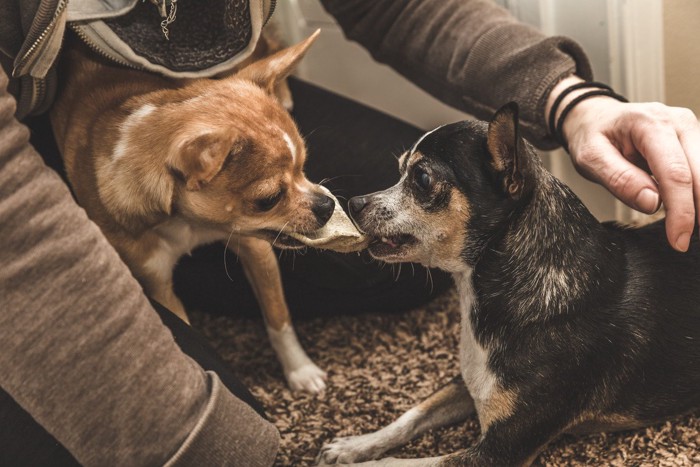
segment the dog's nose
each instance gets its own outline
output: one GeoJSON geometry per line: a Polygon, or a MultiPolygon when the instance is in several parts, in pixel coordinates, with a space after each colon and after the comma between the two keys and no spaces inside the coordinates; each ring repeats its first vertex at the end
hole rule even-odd
{"type": "Polygon", "coordinates": [[[325,195],[318,195],[317,199],[314,203],[312,209],[311,209],[314,214],[320,225],[325,225],[333,214],[335,207],[335,201],[331,198],[325,195]]]}
{"type": "Polygon", "coordinates": [[[349,210],[351,215],[357,215],[367,206],[368,202],[368,198],[363,196],[357,196],[349,199],[349,210]]]}

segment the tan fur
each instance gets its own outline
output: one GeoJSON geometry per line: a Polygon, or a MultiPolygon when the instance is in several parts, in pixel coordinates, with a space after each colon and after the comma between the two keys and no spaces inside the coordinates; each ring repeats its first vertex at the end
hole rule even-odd
{"type": "MultiPolygon", "coordinates": [[[[430,226],[430,231],[424,234],[437,238],[429,243],[433,246],[429,251],[415,252],[413,257],[409,251],[408,256],[417,261],[425,261],[429,264],[443,267],[460,257],[464,239],[467,235],[466,226],[470,217],[469,200],[457,188],[451,188],[450,195],[449,207],[435,212],[428,212],[417,206],[408,207],[409,203],[415,203],[412,197],[406,197],[402,202],[410,214],[411,218],[416,220],[416,224],[430,226]]],[[[410,172],[412,166],[419,162],[423,157],[419,152],[415,152],[408,157],[406,172],[410,172]]],[[[439,186],[434,190],[440,190],[439,186]]]]}
{"type": "Polygon", "coordinates": [[[479,421],[482,432],[486,432],[492,423],[501,420],[505,420],[513,414],[517,400],[517,394],[513,391],[500,388],[496,388],[491,395],[491,397],[480,405],[478,412],[479,421]]]}
{"type": "Polygon", "coordinates": [[[291,322],[282,290],[276,259],[269,242],[252,236],[273,240],[266,231],[312,231],[321,227],[311,209],[320,189],[304,177],[305,145],[292,119],[274,94],[316,38],[316,33],[306,41],[257,61],[248,62],[238,73],[219,80],[205,79],[174,82],[150,74],[111,66],[73,39],[67,43],[60,75],[68,78],[50,115],[68,176],[79,203],[99,226],[148,294],[187,321],[186,311],[172,289],[172,256],[176,258],[199,244],[237,237],[229,243],[241,246],[238,252],[269,324],[277,330],[291,322]],[[275,207],[263,213],[255,202],[282,192],[283,196],[275,207]]]}
{"type": "Polygon", "coordinates": [[[473,413],[475,409],[474,402],[463,381],[459,378],[443,387],[418,404],[415,408],[420,412],[443,421],[443,417],[451,421],[460,421],[473,413]]]}
{"type": "MultiPolygon", "coordinates": [[[[284,43],[280,37],[278,26],[275,22],[273,17],[266,25],[251,55],[244,60],[230,73],[233,74],[253,63],[282,50],[284,47],[284,43]]],[[[293,101],[291,92],[288,85],[287,80],[278,80],[274,86],[274,95],[277,99],[287,110],[291,110],[293,106],[293,101]]]]}
{"type": "Polygon", "coordinates": [[[575,420],[565,432],[575,434],[584,434],[611,431],[617,431],[641,428],[649,424],[624,414],[602,414],[598,413],[584,412],[575,420]]]}
{"type": "Polygon", "coordinates": [[[439,257],[441,262],[448,261],[453,258],[459,258],[463,247],[463,241],[467,234],[466,229],[470,216],[469,200],[456,188],[451,188],[449,208],[435,213],[427,213],[421,209],[419,216],[426,216],[425,222],[431,222],[425,225],[432,225],[440,239],[433,251],[439,257]]]}
{"type": "MultiPolygon", "coordinates": [[[[469,219],[470,213],[469,200],[457,189],[453,187],[450,191],[450,202],[448,208],[435,213],[430,213],[418,208],[412,210],[411,215],[419,219],[422,224],[431,225],[438,233],[442,240],[436,251],[439,252],[440,257],[451,258],[458,257],[461,249],[463,245],[463,241],[466,236],[465,227],[469,219]]],[[[419,162],[423,156],[418,152],[416,152],[409,158],[407,172],[415,164],[419,162]]]]}

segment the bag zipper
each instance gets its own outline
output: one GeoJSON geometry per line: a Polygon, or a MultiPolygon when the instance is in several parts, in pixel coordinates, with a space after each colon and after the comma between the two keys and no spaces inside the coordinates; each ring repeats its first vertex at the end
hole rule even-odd
{"type": "Polygon", "coordinates": [[[136,70],[141,70],[141,67],[122,59],[114,56],[106,52],[89,38],[86,33],[82,31],[79,24],[70,24],[70,27],[82,41],[86,45],[94,52],[103,57],[118,65],[136,70]]]}
{"type": "MultiPolygon", "coordinates": [[[[49,23],[39,36],[39,37],[35,39],[30,47],[19,62],[14,66],[12,74],[14,78],[21,76],[26,66],[31,60],[42,42],[47,36],[56,26],[57,20],[61,15],[68,4],[68,0],[60,0],[49,23]]],[[[41,15],[41,12],[37,13],[41,15]]]]}
{"type": "Polygon", "coordinates": [[[264,27],[269,21],[273,14],[275,10],[277,2],[277,0],[270,0],[270,8],[267,17],[264,21],[262,26],[264,27]]]}
{"type": "Polygon", "coordinates": [[[34,84],[33,89],[34,89],[32,99],[32,109],[34,109],[34,106],[38,105],[41,103],[43,103],[46,97],[46,88],[47,88],[45,79],[40,79],[32,78],[34,84]]]}

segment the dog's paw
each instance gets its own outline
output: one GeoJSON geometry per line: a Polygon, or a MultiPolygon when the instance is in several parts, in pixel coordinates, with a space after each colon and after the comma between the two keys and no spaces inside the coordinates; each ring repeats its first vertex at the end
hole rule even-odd
{"type": "Polygon", "coordinates": [[[312,393],[321,393],[326,387],[327,374],[313,363],[310,362],[299,367],[289,372],[287,375],[288,384],[293,391],[304,391],[312,393]]]}
{"type": "Polygon", "coordinates": [[[385,451],[377,445],[374,433],[363,435],[337,438],[322,447],[317,459],[317,465],[346,464],[361,462],[376,459],[385,451]]]}

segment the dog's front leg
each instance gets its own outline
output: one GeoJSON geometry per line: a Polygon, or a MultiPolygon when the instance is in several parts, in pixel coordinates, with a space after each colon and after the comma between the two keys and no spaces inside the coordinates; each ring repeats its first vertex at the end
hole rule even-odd
{"type": "MultiPolygon", "coordinates": [[[[320,465],[359,462],[377,458],[389,450],[404,444],[423,433],[431,429],[456,423],[466,419],[474,410],[474,403],[460,375],[418,405],[410,409],[389,425],[373,433],[336,439],[322,448],[317,460],[320,465]]],[[[430,465],[429,463],[420,464],[419,460],[415,460],[416,465],[430,465]]],[[[391,463],[393,459],[383,459],[382,462],[391,463]]],[[[422,459],[421,461],[432,462],[436,459],[422,459]]],[[[405,458],[398,461],[407,461],[405,458]]]]}
{"type": "MultiPolygon", "coordinates": [[[[556,406],[556,399],[552,398],[555,403],[550,407],[540,405],[535,408],[521,404],[510,416],[494,421],[486,428],[482,427],[482,436],[477,444],[467,449],[440,457],[406,459],[386,458],[373,461],[356,463],[368,458],[361,456],[347,456],[348,450],[343,453],[346,457],[334,456],[330,459],[337,463],[350,464],[359,467],[458,467],[529,466],[549,441],[562,431],[567,419],[556,406]]],[[[322,456],[327,453],[322,451],[322,456]]],[[[380,444],[374,441],[374,445],[380,444]]]]}
{"type": "Polygon", "coordinates": [[[419,459],[381,459],[375,463],[357,464],[363,467],[397,467],[401,466],[412,467],[424,466],[439,467],[454,467],[529,466],[549,441],[553,439],[571,424],[572,420],[577,420],[576,409],[569,406],[566,397],[570,397],[571,391],[559,385],[556,391],[562,391],[565,397],[542,390],[543,397],[528,397],[517,399],[513,408],[507,405],[481,406],[479,416],[483,419],[482,410],[491,411],[487,418],[493,418],[486,426],[482,423],[482,434],[479,440],[474,446],[458,452],[435,458],[419,459]]]}
{"type": "Polygon", "coordinates": [[[292,390],[302,390],[317,393],[325,389],[326,373],[313,363],[300,345],[293,327],[283,292],[279,268],[276,256],[272,247],[267,241],[249,237],[243,237],[230,248],[238,254],[245,273],[255,293],[263,313],[271,343],[283,368],[284,373],[289,385],[292,390]]]}

